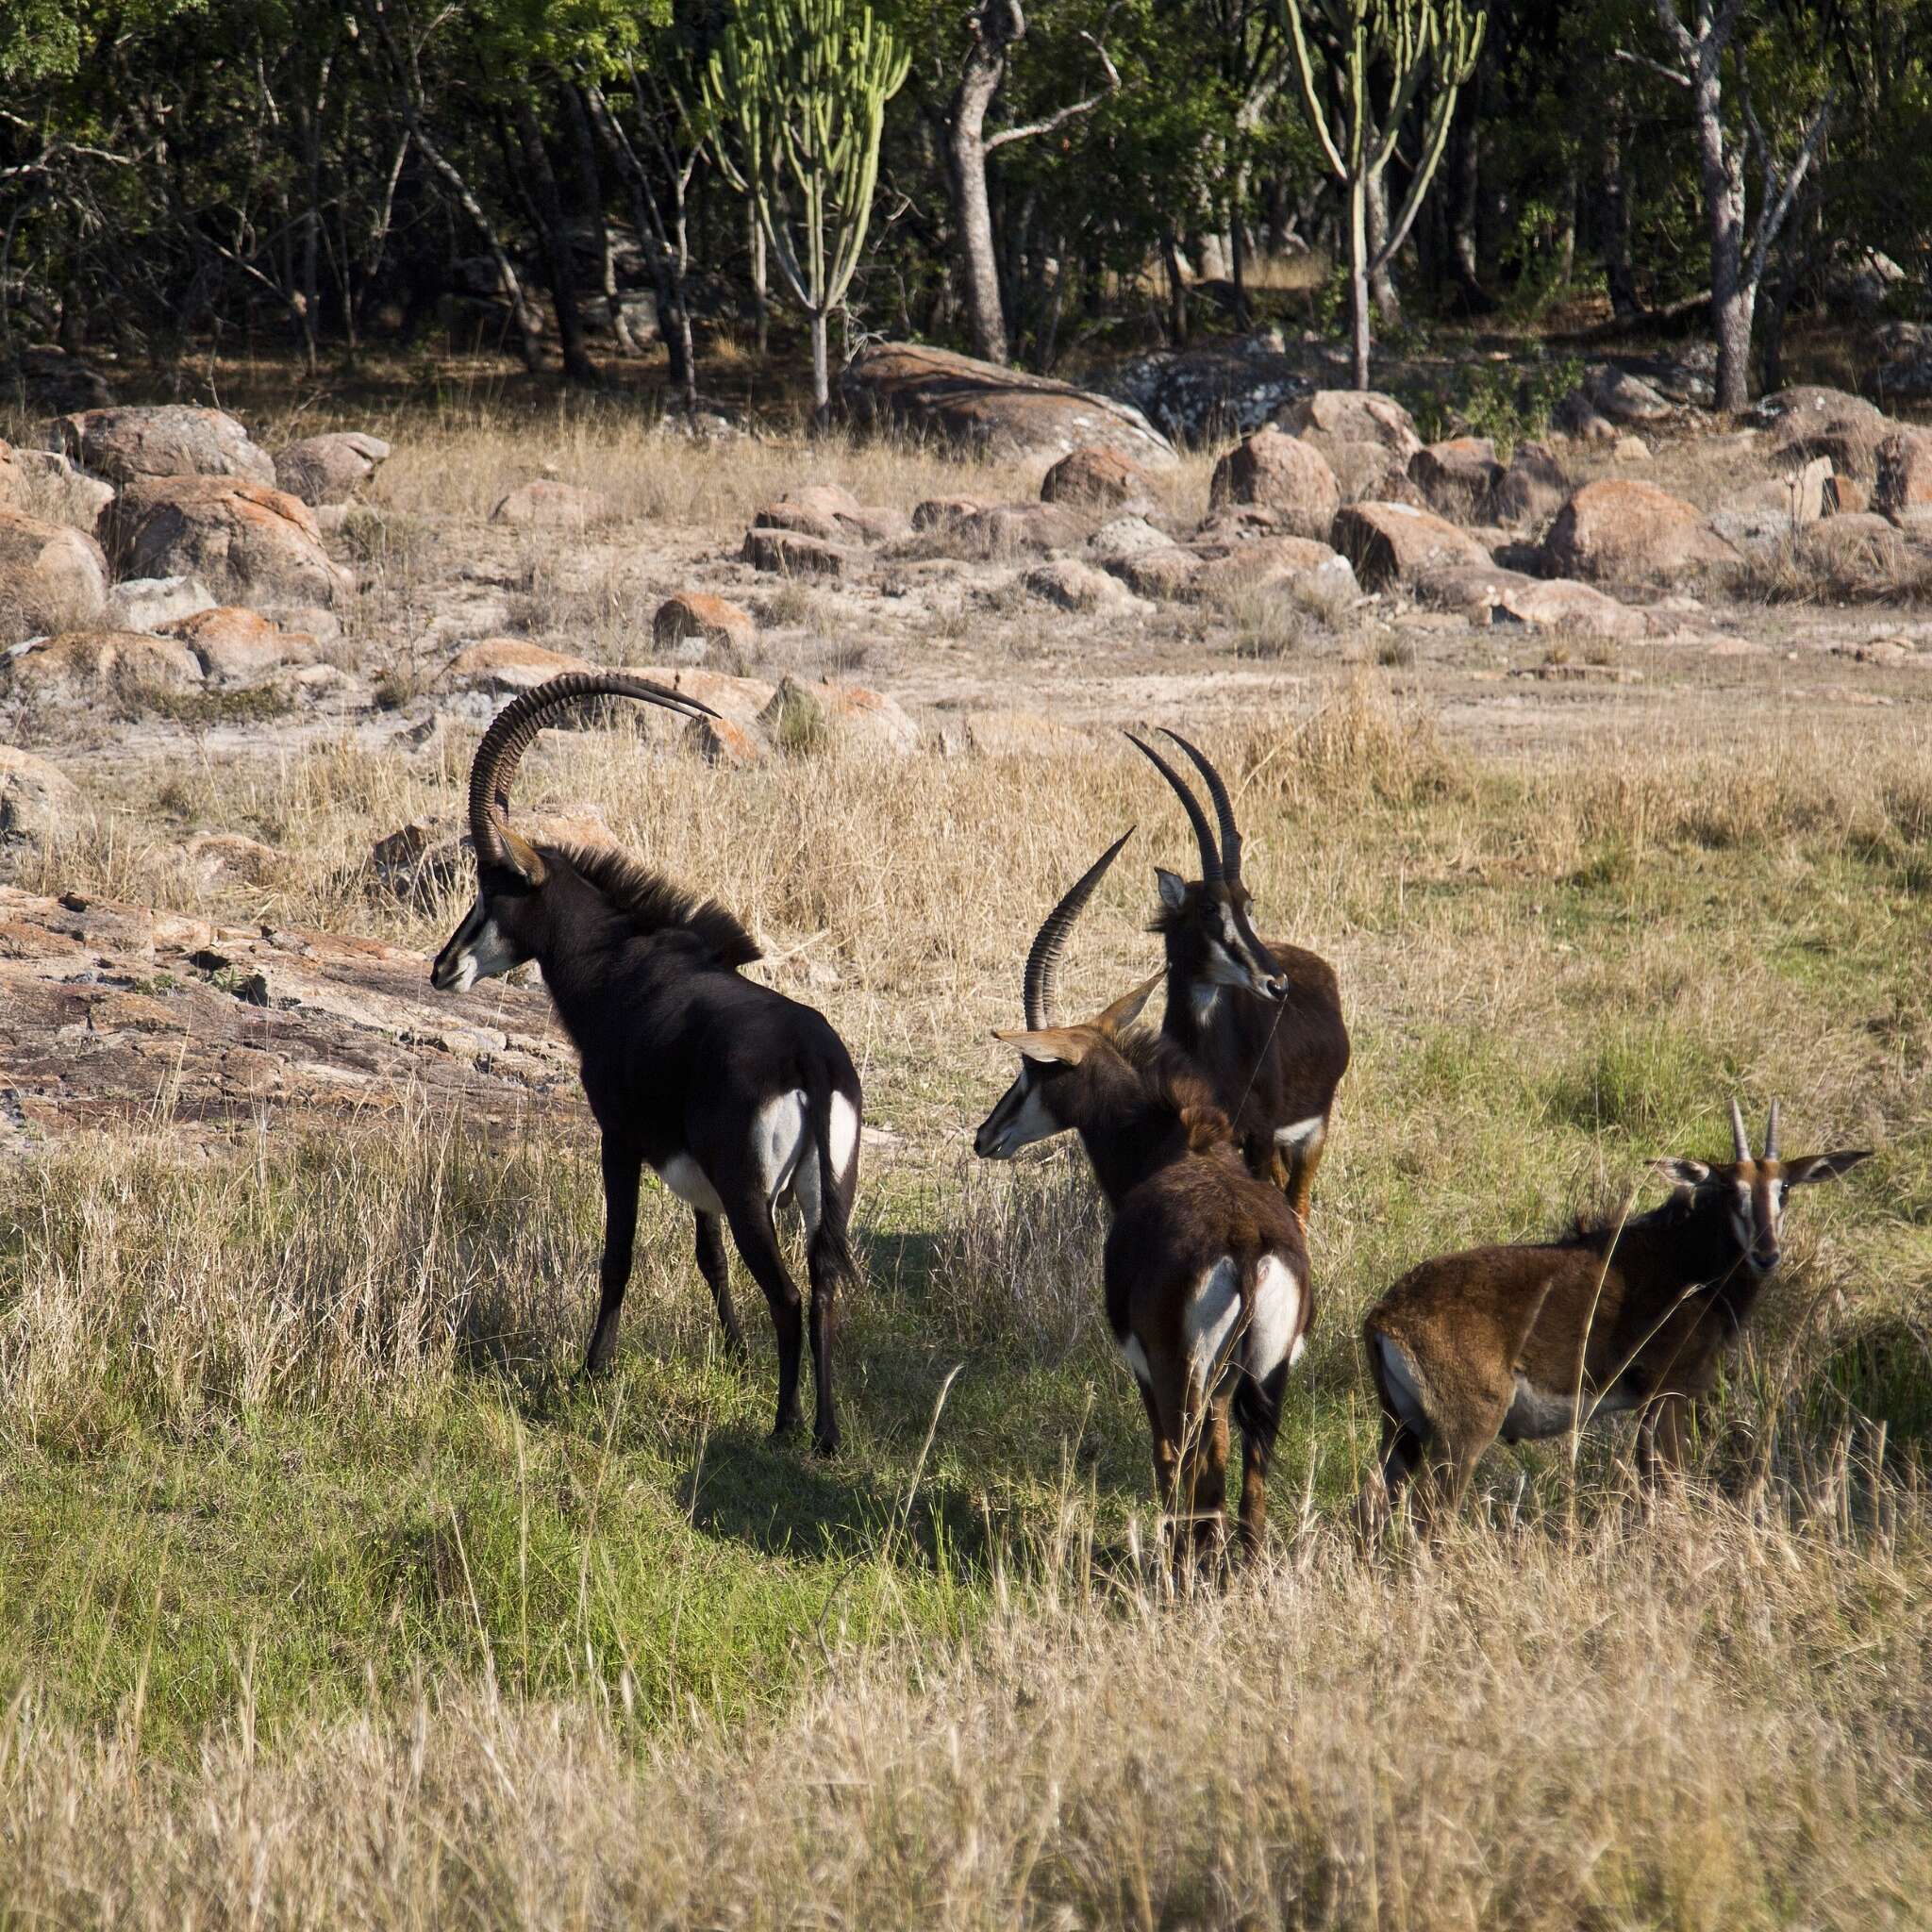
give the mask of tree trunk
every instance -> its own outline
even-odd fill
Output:
[[[1350,185],[1348,200],[1350,287],[1354,387],[1360,391],[1370,388],[1369,370],[1371,331],[1368,227],[1367,223],[1367,185],[1358,175]]]
[[[810,315],[810,338],[813,368],[814,428],[823,433],[830,425],[830,407],[827,334],[828,320],[824,311],[815,311]]]
[[[1597,218],[1608,295],[1614,316],[1620,320],[1633,319],[1643,312],[1637,295],[1630,253],[1630,197],[1626,175],[1625,149],[1627,131],[1620,119],[1605,142],[1600,165]]]
[[[1176,237],[1171,229],[1162,233],[1161,246],[1169,291],[1169,333],[1172,345],[1177,347],[1185,346],[1188,339],[1189,322],[1185,274],[1180,259]]]
[[[971,24],[972,42],[950,106],[946,131],[948,176],[954,210],[960,280],[974,354],[989,361],[1005,363],[1008,349],[986,175],[985,118],[1005,74],[1008,48],[1025,31],[1019,7],[993,0],[980,9]]]
[[[558,323],[565,380],[591,388],[601,380],[587,353],[580,311],[577,307],[567,225],[558,187],[544,140],[527,94],[520,92],[515,102],[514,118],[522,156],[529,176],[530,192]]]
[[[750,273],[755,305],[755,343],[757,356],[762,360],[767,355],[769,346],[770,308],[765,236],[758,216],[755,202],[748,198],[745,205],[749,225]]]
[[[1381,256],[1391,226],[1387,169],[1377,172],[1366,184],[1365,199],[1367,260],[1374,261]],[[1391,265],[1385,259],[1372,272],[1371,288],[1377,317],[1385,327],[1398,326],[1402,319],[1401,301],[1392,278]]]
[[[623,355],[636,355],[639,348],[624,314],[594,142],[583,90],[572,82],[561,83],[561,97],[570,128],[579,188],[581,215],[597,243],[600,284],[613,338]],[[639,243],[646,244],[645,233],[640,229]]]
[[[1717,349],[1715,408],[1725,414],[1744,409],[1749,400],[1748,370],[1752,324],[1751,302],[1742,285],[1744,191],[1737,155],[1727,144],[1723,125],[1721,67],[1715,59],[1700,63],[1693,75],[1693,95],[1701,176],[1709,237],[1712,325]]]

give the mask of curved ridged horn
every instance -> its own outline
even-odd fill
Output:
[[[1183,805],[1196,836],[1202,865],[1203,883],[1210,885],[1221,883],[1224,876],[1223,862],[1211,829],[1198,800],[1178,773],[1151,746],[1128,732],[1128,741],[1160,772]]]
[[[1778,1159],[1779,1120],[1779,1102],[1774,1097],[1770,1104],[1763,1153],[1764,1160],[1773,1161]]]
[[[1735,1159],[1740,1164],[1751,1159],[1746,1132],[1739,1103],[1735,1096],[1730,1101],[1730,1114],[1734,1141]]]
[[[1229,881],[1240,881],[1242,841],[1227,789],[1218,770],[1200,749],[1168,727],[1160,727],[1162,733],[1177,745],[1191,761],[1207,784],[1219,821],[1221,852],[1224,874]]]
[[[591,672],[564,674],[514,699],[491,722],[476,750],[470,777],[469,801],[472,838],[479,863],[504,865],[509,862],[501,831],[507,821],[509,787],[521,758],[552,712],[578,699],[598,695],[626,696],[694,715],[716,715],[707,705],[639,677],[620,673]]]
[[[1080,876],[1057,904],[1037,933],[1026,959],[1024,981],[1024,1007],[1026,1027],[1033,1032],[1057,1025],[1057,975],[1061,952],[1073,925],[1112,862],[1137,828],[1131,826]]]

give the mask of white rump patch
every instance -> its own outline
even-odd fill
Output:
[[[1206,1389],[1214,1386],[1241,1311],[1238,1268],[1232,1257],[1224,1257],[1202,1277],[1186,1309],[1184,1325],[1191,1374]]]
[[[714,1216],[722,1215],[724,1211],[720,1198],[708,1178],[688,1154],[679,1154],[667,1160],[658,1171],[664,1183],[675,1195],[696,1210]]]
[[[1325,1116],[1316,1115],[1284,1125],[1276,1130],[1274,1138],[1278,1147],[1300,1148],[1322,1139],[1325,1126]]]
[[[1430,1424],[1419,1379],[1411,1362],[1403,1349],[1387,1336],[1377,1334],[1371,1344],[1377,1348],[1383,1382],[1402,1422],[1419,1434],[1426,1436],[1430,1431]]]
[[[1280,1257],[1271,1255],[1262,1257],[1257,1270],[1253,1309],[1245,1344],[1245,1364],[1249,1374],[1257,1381],[1273,1374],[1298,1342],[1302,1300],[1301,1288],[1291,1269]]]
[[[1152,1388],[1151,1367],[1143,1348],[1138,1337],[1130,1334],[1120,1343],[1124,1358],[1142,1388]]]
[[[813,1150],[808,1131],[808,1097],[802,1089],[780,1093],[765,1103],[755,1117],[751,1139],[752,1168],[759,1176],[767,1202],[774,1208],[791,1191],[801,1164]],[[816,1195],[816,1175],[814,1171],[814,1199]]]
[[[858,1111],[844,1094],[835,1091],[830,1096],[828,1127],[829,1150],[833,1170],[842,1180],[850,1174],[858,1143],[859,1124]]]

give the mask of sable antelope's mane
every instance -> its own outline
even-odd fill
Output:
[[[735,916],[713,899],[685,888],[612,847],[540,846],[539,850],[564,859],[645,937],[675,927],[692,933],[721,965],[741,966],[760,958],[761,951]]]

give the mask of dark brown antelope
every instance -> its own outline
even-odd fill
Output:
[[[1158,1496],[1171,1514],[1176,1573],[1191,1539],[1197,1562],[1213,1566],[1224,1549],[1230,1410],[1243,1439],[1240,1541],[1243,1554],[1259,1549],[1266,1518],[1265,1482],[1289,1368],[1301,1357],[1312,1310],[1303,1230],[1279,1192],[1245,1172],[1226,1118],[1187,1057],[1134,1023],[1158,980],[1152,978],[1085,1023],[1063,1025],[1057,1014],[1058,959],[1074,922],[1125,841],[1124,836],[1073,886],[1043,924],[1029,952],[1024,980],[1024,1030],[995,1035],[1021,1052],[1021,1073],[978,1130],[974,1148],[985,1158],[1008,1159],[1026,1145],[1070,1129],[1078,1133],[1113,1216],[1103,1257],[1106,1306],[1114,1335],[1141,1391],[1151,1426]]]
[[[1157,868],[1161,911],[1155,925],[1165,941],[1166,998],[1161,1033],[1194,1059],[1232,1121],[1249,1171],[1281,1188],[1305,1226],[1313,1179],[1324,1150],[1336,1090],[1351,1057],[1335,973],[1318,955],[1284,941],[1258,940],[1251,924],[1253,901],[1241,875],[1242,841],[1226,785],[1198,747],[1166,730],[1205,780],[1219,818],[1219,839],[1189,785],[1157,750],[1129,733],[1129,740],[1161,773],[1185,808],[1197,841],[1202,873],[1195,882]]]
[[[832,1318],[836,1287],[855,1274],[846,1234],[857,1182],[862,1104],[860,1085],[843,1043],[820,1013],[740,975],[759,951],[733,915],[619,854],[527,843],[508,824],[508,791],[521,758],[547,718],[579,699],[610,693],[693,711],[707,708],[633,676],[569,673],[516,699],[494,719],[476,751],[470,782],[470,820],[478,870],[478,899],[434,963],[432,983],[453,992],[534,958],[578,1054],[587,1098],[600,1128],[607,1212],[600,1307],[584,1365],[588,1374],[608,1367],[631,1267],[641,1172],[646,1163],[694,1211],[697,1264],[711,1291],[729,1350],[742,1357],[745,1341],[731,1301],[723,1224],[766,1297],[778,1339],[779,1376],[775,1436],[796,1424],[801,1357],[801,1298],[780,1253],[774,1213],[791,1206],[806,1226],[816,1402],[814,1447],[830,1454],[839,1441],[832,1380]]]
[[[1661,1159],[1653,1171],[1674,1185],[1671,1199],[1651,1213],[1619,1222],[1582,1223],[1556,1243],[1485,1247],[1428,1261],[1404,1277],[1371,1310],[1365,1321],[1366,1356],[1384,1416],[1380,1463],[1361,1499],[1364,1522],[1374,1528],[1406,1484],[1426,1464],[1434,1491],[1424,1504],[1431,1512],[1457,1507],[1480,1457],[1500,1437],[1507,1442],[1563,1436],[1603,1418],[1637,1411],[1640,1463],[1647,1478],[1682,1465],[1690,1407],[1708,1394],[1724,1351],[1741,1329],[1779,1258],[1779,1223],[1790,1188],[1840,1175],[1870,1157],[1862,1149],[1786,1159],[1778,1152],[1778,1106],[1771,1105],[1763,1154],[1753,1158],[1737,1102],[1730,1107],[1735,1159],[1717,1166],[1684,1158]]]

